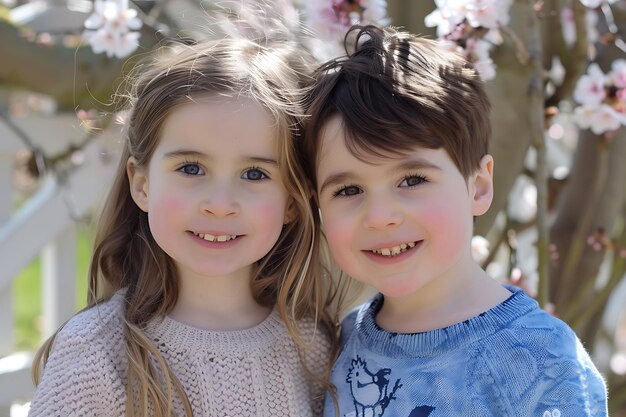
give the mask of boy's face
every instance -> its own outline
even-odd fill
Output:
[[[372,156],[365,162],[358,159],[350,153],[345,144],[341,118],[335,115],[324,125],[317,164],[317,194],[322,216],[322,225],[335,261],[349,275],[357,280],[371,285],[388,297],[406,297],[432,285],[445,287],[463,278],[464,272],[475,266],[470,249],[474,217],[483,214],[489,207],[492,197],[492,158],[488,155],[484,157],[479,170],[465,179],[444,149],[435,150],[418,147],[400,156],[385,158]]]

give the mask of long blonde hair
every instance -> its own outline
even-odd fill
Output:
[[[278,241],[271,251],[257,263],[251,285],[254,297],[263,306],[277,305],[280,315],[301,352],[306,350],[307,344],[298,331],[297,321],[305,317],[312,317],[321,330],[329,334],[334,355],[338,351],[337,315],[331,307],[336,301],[336,286],[320,264],[318,219],[312,212],[311,194],[296,154],[303,115],[300,90],[308,82],[307,75],[314,67],[313,62],[297,43],[286,38],[281,39],[275,37],[254,40],[232,37],[173,48],[174,52],[155,60],[150,66],[138,66],[130,97],[130,110],[124,148],[113,185],[99,219],[90,271],[88,308],[109,298],[120,289],[124,288],[124,331],[128,367],[126,416],[143,416],[150,412],[157,417],[171,416],[173,399],[181,400],[187,416],[192,416],[191,407],[181,384],[169,368],[159,351],[143,331],[149,320],[166,315],[176,304],[179,292],[179,278],[172,259],[157,245],[150,231],[147,214],[138,208],[131,197],[125,163],[132,155],[140,166],[147,166],[158,143],[162,124],[175,107],[200,95],[213,94],[251,97],[269,110],[276,121],[281,175],[297,215],[282,231]],[[41,347],[36,356],[33,378],[38,383],[55,338],[56,333]],[[327,379],[319,381],[328,387]],[[330,362],[326,368],[326,377],[330,368]]]

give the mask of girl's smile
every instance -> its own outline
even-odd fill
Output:
[[[192,102],[178,106],[164,122],[159,143],[148,168],[137,173],[135,185],[140,191],[142,207],[148,214],[152,234],[159,245],[176,263],[184,287],[189,282],[203,282],[207,278],[249,281],[253,265],[267,254],[277,242],[286,219],[289,198],[278,167],[278,149],[274,123],[268,111],[254,100],[247,98],[222,98],[215,96],[200,96]]]
[[[242,241],[245,235],[235,235],[215,234],[217,235],[209,234],[197,234],[190,231],[190,234],[198,243],[204,247],[211,249],[226,249],[231,248],[235,246]]]

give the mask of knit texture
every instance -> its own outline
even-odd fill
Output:
[[[146,331],[184,387],[195,417],[218,416],[312,416],[321,414],[323,403],[323,389],[308,379],[301,365],[296,347],[276,309],[260,324],[247,330],[218,332],[203,330],[185,325],[167,317],[151,322]],[[127,363],[122,326],[123,296],[119,293],[109,300],[78,314],[59,332],[32,402],[29,416],[69,417],[76,416],[100,416],[123,417],[125,412]],[[313,340],[312,347],[306,351],[305,362],[313,372],[323,370],[329,360],[330,348],[328,337],[310,320],[304,320],[298,324],[305,340]],[[176,415],[182,415],[180,401],[175,401]]]
[[[540,309],[536,301],[514,287],[508,287],[514,294],[497,306],[471,319],[445,328],[414,334],[391,333],[382,329],[375,323],[375,316],[383,304],[383,296],[379,294],[345,319],[342,331],[342,350],[332,372],[332,381],[337,388],[340,416],[409,417],[607,417],[607,395],[604,381],[573,331],[563,322]],[[331,397],[327,396],[324,417],[335,417],[335,410]]]

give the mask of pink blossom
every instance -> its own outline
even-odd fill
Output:
[[[354,1],[340,0],[311,0],[305,3],[306,24],[318,38],[312,48],[318,57],[324,60],[341,54],[344,37],[347,30],[351,25],[358,23],[363,25],[374,23],[384,26],[390,22],[386,15],[386,0],[358,0]]]
[[[600,68],[595,62],[589,66],[587,74],[583,75],[578,81],[574,93],[574,99],[578,102],[585,105],[596,105],[601,103],[606,97],[605,85],[606,77]]]

